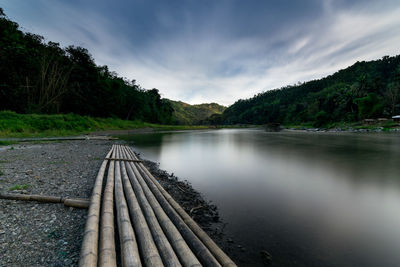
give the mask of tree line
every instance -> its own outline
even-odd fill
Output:
[[[59,44],[51,41],[46,43],[43,36],[21,31],[18,24],[9,19],[0,7],[0,110],[11,110],[20,113],[73,113],[101,117],[116,117],[124,119],[168,124],[173,122],[173,110],[171,105],[167,100],[162,99],[157,89],[146,90],[140,87],[135,80],[130,81],[109,70],[107,66],[97,66],[87,49],[77,46],[69,46],[62,49]]]
[[[216,124],[266,124],[271,123],[296,124],[309,123],[318,127],[337,122],[353,122],[371,118],[389,118],[394,115],[400,114],[400,56],[385,56],[381,59],[368,62],[358,62],[349,67],[324,78],[261,93],[249,99],[239,100],[225,110],[221,116],[215,115],[209,118],[207,123]]]

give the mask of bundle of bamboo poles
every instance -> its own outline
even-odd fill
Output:
[[[117,260],[123,266],[237,266],[193,220],[183,209],[163,188],[128,146],[113,145],[102,164],[98,173],[92,193],[82,245],[79,266],[117,266]]]

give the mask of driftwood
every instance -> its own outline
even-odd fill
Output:
[[[38,195],[37,195],[15,194],[0,194],[0,199],[16,200],[27,201],[33,201],[45,203],[62,203],[66,206],[68,207],[81,208],[85,209],[89,207],[89,200],[68,198],[52,196]]]
[[[149,171],[145,167],[142,163],[138,163],[139,169],[144,175],[144,177],[149,178],[146,181],[153,192],[159,192],[163,195],[161,197],[159,193],[157,198],[161,202],[159,203],[164,203],[163,207],[165,208],[169,206],[165,204],[165,200],[168,202],[179,215],[180,216],[174,216],[174,212],[170,212],[172,217],[176,218],[177,223],[179,219],[183,219],[185,225],[189,226],[190,228],[196,235],[207,247],[218,260],[219,263],[223,266],[237,266],[208,235],[201,228],[165,190],[157,181]],[[133,159],[138,159],[133,152],[129,147],[128,149],[130,154]]]
[[[192,208],[189,213],[191,214],[195,211],[204,207],[202,205],[198,205],[200,206],[194,207]]]
[[[182,192],[187,193],[187,191],[182,188],[178,185],[177,184],[177,188],[181,190]]]
[[[81,199],[75,199],[65,198],[63,202],[64,206],[78,208],[85,209],[89,208],[90,202],[89,200]]]

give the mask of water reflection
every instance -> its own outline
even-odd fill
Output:
[[[400,205],[400,137],[396,135],[305,133],[269,133],[258,130],[219,130],[139,135],[131,136],[136,148],[147,158],[160,162],[162,168],[174,173],[181,178],[188,180],[209,199],[216,203],[224,220],[228,222],[227,230],[239,243],[247,248],[247,252],[253,259],[248,265],[261,265],[259,251],[265,249],[273,255],[272,266],[400,266],[400,234],[398,230],[400,223],[399,209]]]

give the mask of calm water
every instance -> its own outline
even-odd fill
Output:
[[[373,134],[289,133],[270,133],[259,130],[217,130],[133,135],[134,148],[145,158],[159,162],[161,168],[173,173],[182,179],[186,179],[209,200],[218,206],[222,219],[228,223],[226,233],[247,249],[246,255],[253,259],[244,265],[261,265],[259,250],[267,250],[273,256],[271,266],[400,266],[400,135]]]

